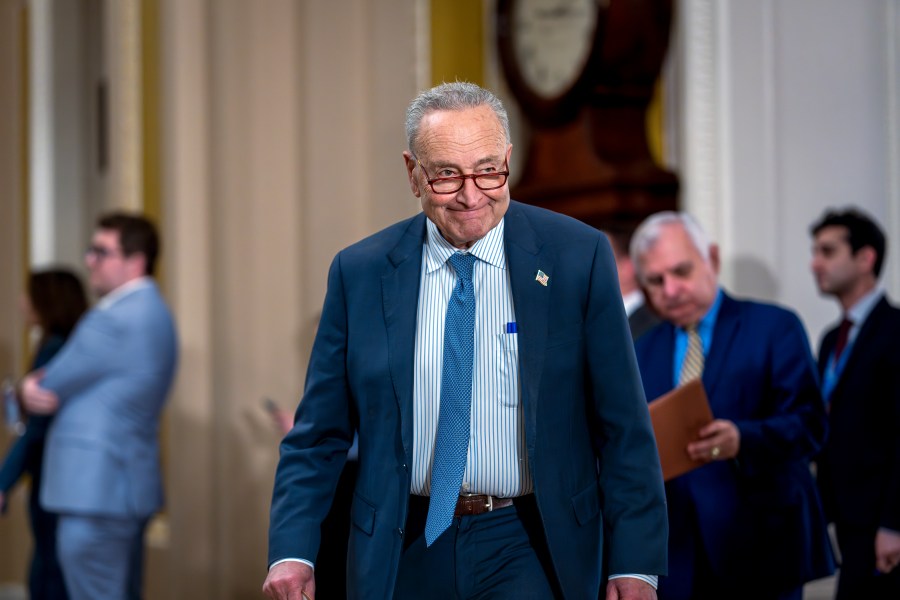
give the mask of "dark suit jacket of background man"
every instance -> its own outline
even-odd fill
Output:
[[[665,573],[666,518],[660,471],[608,242],[601,233],[573,219],[511,201],[505,220],[505,245],[517,323],[525,438],[538,505],[554,567],[566,598],[597,599],[603,563],[611,573]],[[299,408],[297,425],[283,441],[270,520],[269,563],[287,557],[314,559],[319,546],[319,531],[357,425],[359,437],[359,473],[352,506],[348,564],[348,596],[352,598],[389,598],[393,594],[407,515],[413,435],[413,368],[417,309],[426,218],[420,213],[340,252],[331,266],[325,303],[308,370],[305,394]],[[608,441],[596,457],[592,448],[593,433]],[[534,279],[539,269],[550,277],[546,287]],[[600,556],[605,542],[608,556]]]
[[[874,531],[881,526],[900,532],[900,310],[881,298],[861,327],[854,341],[844,369],[830,397],[830,431],[822,455],[818,461],[818,476],[827,515],[837,523]],[[819,372],[823,375],[837,338],[837,327],[824,335],[819,352]]]
[[[660,323],[660,319],[653,311],[645,300],[628,318],[629,327],[634,340],[636,340],[655,326]]]
[[[669,590],[674,598],[689,585],[690,561],[697,543],[704,546],[713,570],[719,578],[734,583],[735,590],[747,591],[762,585],[762,597],[771,597],[773,588],[784,590],[834,571],[819,498],[808,466],[810,458],[820,449],[826,433],[826,417],[815,374],[815,366],[804,329],[794,313],[772,305],[734,299],[724,293],[702,377],[714,417],[733,421],[740,430],[740,450],[736,460],[712,462],[665,484],[670,520],[669,577],[661,583],[661,590]],[[647,397],[652,400],[673,388],[675,327],[666,321],[637,340],[636,352]]]

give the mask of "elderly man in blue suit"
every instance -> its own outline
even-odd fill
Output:
[[[636,342],[636,352],[647,397],[653,399],[694,378],[701,377],[715,418],[684,451],[705,465],[665,484],[671,527],[669,543],[669,576],[660,583],[660,599],[800,600],[804,582],[831,574],[833,565],[823,514],[809,464],[825,439],[826,419],[810,349],[803,326],[794,313],[774,305],[734,299],[718,286],[718,251],[694,219],[684,213],[664,212],[651,216],[640,225],[632,239],[631,254],[639,276],[657,312],[666,320]]]
[[[26,407],[33,413],[56,415],[48,434],[44,458],[41,506],[59,515],[57,548],[66,584],[72,600],[116,600],[140,598],[144,528],[150,517],[163,504],[158,441],[159,418],[173,379],[176,365],[176,336],[172,317],[151,277],[158,252],[158,237],[154,227],[146,218],[117,212],[100,218],[86,257],[91,287],[101,297],[96,307],[82,318],[63,350],[43,370],[27,375],[22,385]]]
[[[358,431],[359,473],[352,504],[347,577],[349,598],[562,598],[596,600],[607,577],[606,599],[655,599],[655,577],[665,573],[666,518],[660,469],[608,243],[602,233],[570,218],[510,201],[507,180],[511,148],[506,112],[496,96],[470,83],[443,84],[418,96],[407,110],[408,150],[403,153],[410,185],[425,211],[340,252],[332,264],[323,311],[294,428],[282,443],[271,512],[268,576],[263,589],[271,599],[315,598],[314,564],[320,541],[320,524],[327,513],[354,431]]]

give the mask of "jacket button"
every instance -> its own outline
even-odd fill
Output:
[[[401,528],[397,528],[396,533],[397,531],[398,536],[402,538],[404,534],[404,530]]]

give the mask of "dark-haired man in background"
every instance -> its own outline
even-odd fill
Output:
[[[26,409],[35,414],[57,414],[47,436],[40,504],[47,510],[58,514],[57,550],[71,600],[116,600],[140,598],[144,529],[150,517],[163,505],[158,440],[160,414],[172,383],[176,365],[176,335],[171,315],[152,278],[159,245],[156,229],[146,218],[115,212],[100,218],[85,258],[93,291],[101,298],[97,305],[82,318],[66,345],[42,371],[34,372],[25,377],[22,388]]]
[[[878,282],[886,251],[885,236],[871,217],[852,209],[841,212],[828,212],[812,226],[813,252],[811,267],[821,294],[834,296],[841,306],[842,323],[828,330],[821,343],[818,360],[824,396],[829,406],[830,433],[818,463],[819,484],[828,517],[834,522],[842,559],[837,595],[838,600],[862,598],[900,598],[900,459],[900,310],[889,303]]]

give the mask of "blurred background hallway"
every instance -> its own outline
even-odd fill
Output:
[[[95,215],[109,208],[140,209],[158,221],[163,241],[161,284],[178,322],[182,352],[176,387],[166,411],[163,439],[168,505],[148,530],[147,600],[259,598],[265,571],[268,510],[280,436],[262,404],[266,396],[293,410],[299,398],[331,258],[342,247],[419,210],[402,168],[404,108],[417,91],[444,80],[468,79],[494,89],[509,106],[514,134],[513,179],[527,192],[526,156],[548,128],[532,118],[501,57],[497,0],[0,0],[0,315],[14,315],[24,275],[32,267],[61,263],[79,269]],[[818,297],[810,271],[808,226],[827,206],[859,205],[885,225],[889,240],[900,240],[900,6],[897,0],[608,0],[595,5],[632,25],[600,32],[586,42],[621,79],[590,78],[593,148],[636,150],[644,172],[597,150],[598,170],[609,169],[596,202],[555,205],[596,222],[635,219],[662,201],[691,211],[722,247],[723,283],[734,293],[787,304],[801,315],[813,343],[838,315],[832,301]],[[25,491],[18,487],[0,524],[0,600],[20,597],[30,550]],[[15,319],[0,319],[0,376],[22,375],[30,352],[26,333]],[[611,90],[641,134],[635,139],[618,138],[601,98]],[[889,295],[900,298],[900,259],[889,253],[884,279]],[[614,177],[627,170],[649,189],[662,180],[663,192],[641,195]],[[831,582],[811,584],[807,599],[829,598]],[[653,19],[667,14],[668,27]]]

